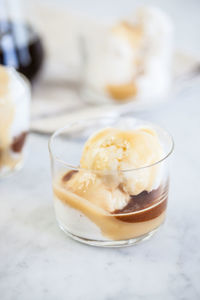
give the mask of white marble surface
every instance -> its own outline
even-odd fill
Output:
[[[171,165],[172,177],[167,221],[161,230],[150,240],[134,247],[119,249],[112,249],[94,248],[80,244],[72,240],[59,230],[55,221],[51,189],[49,160],[47,148],[47,137],[30,135],[29,142],[29,156],[24,169],[14,176],[0,182],[0,296],[2,300],[68,299],[107,299],[111,300],[124,299],[200,299],[200,287],[199,283],[200,273],[200,199],[198,191],[200,163],[199,157],[200,149],[199,135],[200,123],[200,105],[199,98],[200,90],[198,82],[192,89],[179,96],[171,105],[166,104],[153,112],[140,113],[139,117],[155,121],[164,126],[173,133],[176,146]]]
[[[200,197],[198,191],[200,163],[200,141],[199,137],[200,125],[200,85],[198,81],[194,86],[177,97],[171,103],[162,105],[152,112],[137,113],[138,117],[157,122],[169,130],[173,134],[175,141],[175,151],[171,161],[171,185],[167,220],[161,230],[150,240],[131,248],[112,249],[94,248],[80,244],[70,239],[61,232],[56,223],[54,215],[51,187],[50,169],[47,143],[48,137],[30,134],[28,145],[29,155],[24,169],[14,176],[0,182],[0,300],[7,300],[86,300],[130,300],[134,299],[145,300],[175,300],[200,299],[200,287],[199,283],[200,275]],[[189,38],[194,40],[194,50],[198,50],[199,40],[190,34]],[[197,1],[191,1],[192,5],[188,11],[196,16],[195,9]],[[188,24],[189,28],[194,28],[198,20],[194,18],[194,22]],[[182,35],[183,39],[181,43],[187,46],[186,37]],[[186,8],[182,15],[188,14]]]

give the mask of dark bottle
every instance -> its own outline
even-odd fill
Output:
[[[20,18],[12,18],[12,14],[9,14],[9,9],[15,12],[19,11],[19,7],[13,9],[13,5],[17,3],[16,1],[4,1],[7,5],[6,7],[1,4],[0,9],[4,8],[4,13],[3,17],[4,18],[0,18],[0,64],[11,66],[23,74],[24,74],[32,83],[37,76],[42,66],[44,58],[44,52],[42,42],[39,36],[34,30],[32,26],[26,23]],[[1,11],[0,16],[1,17]]]

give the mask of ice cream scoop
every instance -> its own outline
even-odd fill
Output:
[[[74,175],[67,183],[67,188],[73,192],[74,192],[79,196],[90,201],[91,202],[107,211],[113,212],[117,209],[121,209],[126,206],[129,200],[129,195],[123,192],[120,188],[113,186],[113,184],[106,183],[101,176],[99,176],[93,172],[88,171],[80,171]]]
[[[131,195],[136,195],[145,190],[147,191],[151,191],[155,183],[158,172],[158,168],[156,165],[149,168],[145,168],[161,160],[163,156],[163,148],[155,131],[150,128],[140,128],[132,130],[123,130],[116,128],[105,128],[89,138],[84,147],[80,163],[80,167],[86,169],[98,171],[107,171],[109,175],[109,181],[103,174],[104,180],[108,184],[113,183],[116,185],[121,185],[121,189]],[[133,171],[137,168],[137,172]]]

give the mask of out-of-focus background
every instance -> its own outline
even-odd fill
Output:
[[[200,126],[200,86],[199,81],[200,39],[200,0],[169,0],[145,1],[123,0],[95,1],[65,0],[24,1],[30,11],[25,15],[39,35],[44,46],[45,58],[42,69],[32,88],[33,93],[31,131],[28,142],[28,159],[22,171],[0,183],[0,299],[5,300],[41,300],[67,299],[108,300],[152,300],[173,300],[200,299],[200,249],[200,204],[198,191],[200,162],[199,156],[200,150],[199,134]],[[121,113],[155,122],[167,129],[175,139],[175,150],[171,162],[171,181],[167,220],[163,227],[153,239],[137,246],[123,249],[112,249],[94,248],[82,245],[68,238],[58,229],[54,214],[51,189],[50,166],[47,145],[50,133],[70,119],[76,120],[81,117]],[[121,105],[111,103],[102,105],[88,104],[81,93],[84,65],[83,60],[85,53],[83,38],[89,31],[94,33],[99,24],[110,24],[133,13],[135,8],[144,4],[158,6],[171,17],[175,29],[174,50],[178,53],[177,73],[173,80],[175,87],[166,98],[150,105],[146,102],[136,105],[132,102]]]
[[[176,35],[175,44],[178,49],[184,49],[195,55],[199,55],[200,47],[200,40],[198,34],[198,30],[200,23],[199,16],[200,4],[198,0],[185,1],[177,0],[175,1],[171,0],[167,1],[163,0],[155,0],[143,1],[145,0],[138,1],[124,0],[116,1],[112,0],[108,1],[105,0],[101,1],[94,1],[88,0],[84,1],[76,0],[72,1],[68,0],[60,0],[56,1],[52,0],[43,0],[42,3],[45,4],[50,4],[59,7],[60,5],[64,5],[68,11],[75,13],[79,13],[90,17],[94,19],[110,22],[124,16],[128,15],[133,12],[136,7],[143,5],[153,5],[157,6],[161,8],[167,13],[171,16],[175,25],[176,29]]]
[[[163,97],[159,98],[153,97],[143,101],[133,101],[124,105],[119,108],[114,104],[103,100],[99,94],[83,93],[82,85],[85,75],[85,47],[88,49],[95,38],[99,35],[101,41],[101,26],[112,26],[129,17],[132,19],[137,8],[144,5],[152,5],[161,9],[171,18],[174,29],[173,51],[174,51],[173,67],[174,71],[173,84],[170,95],[166,97],[168,101],[175,97],[179,91],[186,87],[191,81],[182,82],[182,78],[192,79],[199,74],[199,63],[200,41],[197,30],[200,22],[198,16],[199,2],[194,0],[189,2],[175,1],[142,1],[138,2],[126,1],[93,2],[87,1],[82,2],[76,1],[55,1],[32,2],[30,18],[32,23],[38,31],[43,39],[46,54],[46,58],[39,84],[35,87],[33,97],[38,100],[33,103],[32,112],[33,117],[32,126],[33,130],[51,131],[64,124],[67,113],[70,113],[70,118],[85,117],[95,114],[100,115],[113,111],[113,107],[121,113],[145,110],[152,106],[164,102]],[[88,101],[98,98],[97,104],[107,104],[100,107],[91,107]],[[58,105],[64,112],[57,118],[53,112],[57,111],[59,112]],[[40,116],[49,114],[52,117],[44,121]]]
[[[5,33],[2,37],[3,54],[1,58],[1,62],[12,65],[34,82],[33,89],[32,118],[31,127],[32,131],[49,133],[64,125],[66,117],[73,119],[97,115],[112,114],[114,109],[117,114],[148,110],[154,108],[165,102],[172,103],[172,99],[189,85],[199,74],[199,60],[200,42],[197,31],[200,22],[198,16],[199,3],[195,1],[186,2],[176,1],[139,1],[95,2],[86,1],[82,2],[76,1],[14,1],[8,0],[1,2],[7,4],[1,6],[1,17],[5,15],[12,20],[14,36],[10,39]],[[135,43],[137,39],[134,26],[143,28],[142,39],[143,46],[137,45],[132,47],[131,40]],[[17,58],[11,53],[6,51],[6,47],[10,47],[9,43],[17,45],[19,53]],[[27,41],[27,34],[23,28],[14,24],[31,24],[31,29]],[[137,11],[142,6],[150,7],[140,15]],[[24,66],[19,67],[18,59],[24,60]],[[27,66],[30,54],[33,61],[32,65]],[[141,61],[135,64],[130,68],[132,61]],[[127,25],[133,26],[131,30],[127,30]],[[23,46],[28,43],[28,52]],[[128,84],[134,77],[134,84]],[[120,89],[123,84],[127,86]],[[122,22],[128,22],[125,26]],[[160,11],[156,11],[157,7]]]

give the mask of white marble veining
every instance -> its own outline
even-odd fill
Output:
[[[0,182],[0,300],[7,300],[95,300],[152,300],[195,300],[200,299],[200,200],[199,191],[200,159],[200,85],[198,81],[194,86],[171,101],[158,107],[153,111],[137,113],[137,117],[156,122],[170,131],[175,139],[175,151],[171,161],[171,183],[168,212],[166,222],[159,232],[150,240],[133,247],[117,249],[96,248],[83,245],[68,238],[58,227],[55,220],[51,188],[50,167],[47,145],[48,138],[44,136],[30,135],[28,143],[29,153],[24,169],[15,175]]]

